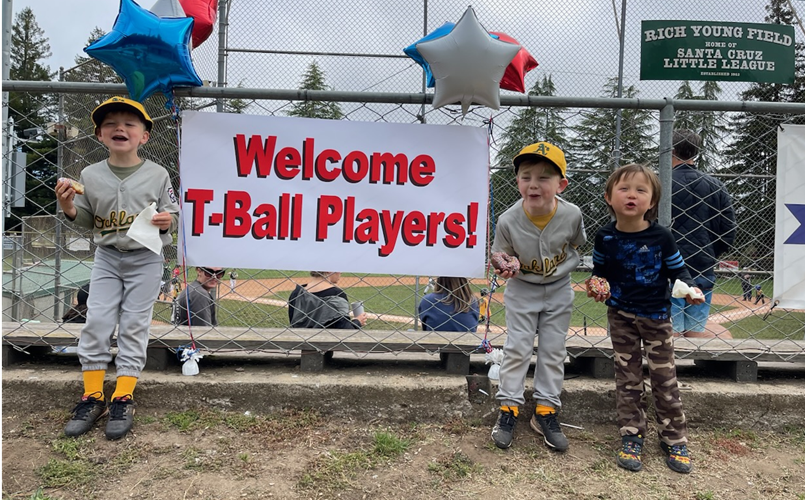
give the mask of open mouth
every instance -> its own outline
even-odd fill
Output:
[[[123,142],[128,141],[128,138],[124,136],[120,135],[116,135],[112,137],[112,140],[116,142]]]
[[[636,206],[636,204],[634,203],[627,203],[626,206],[628,208],[635,208]]]

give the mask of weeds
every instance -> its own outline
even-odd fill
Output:
[[[378,456],[388,458],[394,458],[405,452],[411,444],[411,440],[399,438],[390,433],[384,432],[379,432],[374,435],[374,446],[373,453]]]
[[[404,453],[411,444],[412,440],[400,438],[391,433],[385,432],[376,432],[373,437],[373,447],[371,453],[361,450],[345,453],[328,453],[317,459],[298,482],[299,487],[305,489],[321,488],[334,489],[342,489],[348,487],[359,471],[372,469],[384,462],[390,461]]]
[[[45,494],[44,493],[41,487],[38,490],[32,494],[29,500],[57,500],[55,498]]]
[[[431,462],[427,465],[430,472],[438,475],[445,480],[452,481],[469,477],[475,474],[480,474],[484,468],[480,465],[475,463],[462,452],[458,451],[449,456],[437,461]]]
[[[715,495],[712,491],[708,490],[709,491],[701,492],[697,492],[695,495],[695,499],[698,500],[715,500]]]
[[[51,459],[49,462],[37,470],[37,473],[44,483],[45,487],[55,487],[76,486],[86,484],[94,479],[96,472],[93,468],[87,461],[83,460],[70,461],[57,459]]]

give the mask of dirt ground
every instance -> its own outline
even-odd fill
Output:
[[[665,465],[654,434],[647,440],[643,471],[635,474],[618,468],[613,460],[619,440],[614,425],[565,430],[572,443],[569,453],[559,454],[549,451],[523,421],[518,427],[513,448],[503,451],[492,447],[487,423],[457,419],[440,422],[419,422],[390,428],[368,414],[361,420],[336,420],[308,411],[287,411],[263,416],[201,409],[160,414],[142,411],[136,415],[134,433],[120,442],[106,441],[101,424],[81,438],[65,438],[60,432],[68,416],[66,410],[41,411],[28,407],[2,413],[3,499],[47,500],[132,498],[158,500],[268,498],[352,499],[403,498],[407,500],[439,498],[618,499],[658,500],[663,499],[805,499],[805,428],[776,433],[745,429],[691,430],[691,449],[695,471],[689,476],[673,473]]]

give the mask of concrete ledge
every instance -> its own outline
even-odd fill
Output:
[[[166,373],[146,372],[137,386],[136,397],[140,411],[158,413],[207,406],[234,411],[269,412],[284,408],[312,408],[325,415],[399,423],[426,420],[443,421],[456,416],[493,422],[497,407],[491,394],[487,399],[474,394],[470,403],[467,380],[464,376],[446,374],[437,370],[438,362],[424,365],[387,363],[383,366],[367,364],[345,365],[342,360],[334,371],[319,373],[300,372],[296,363],[287,360],[268,364],[225,366],[206,366],[202,359],[200,375],[193,377],[182,376],[180,370]],[[775,430],[790,426],[805,426],[805,384],[797,378],[758,383],[736,384],[732,381],[683,377],[681,381],[683,401],[690,426],[711,429],[721,427],[759,427]],[[3,408],[45,404],[65,411],[73,406],[82,389],[80,368],[76,366],[28,364],[18,368],[4,369],[2,374]],[[579,377],[564,381],[562,421],[571,424],[602,423],[615,425],[614,381]],[[113,371],[107,377],[107,396],[113,391]],[[472,372],[486,374],[485,366],[473,363]],[[532,402],[523,409],[529,413],[534,410]]]

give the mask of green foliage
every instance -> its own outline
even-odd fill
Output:
[[[702,143],[700,149],[701,153],[697,161],[697,168],[711,172],[716,170],[721,164],[721,146],[718,141],[729,134],[729,127],[725,125],[725,112],[680,110],[675,112],[675,119],[674,128],[679,129],[687,129],[695,131],[701,137]],[[675,99],[694,100],[717,100],[722,91],[717,81],[706,81],[702,82],[698,93],[693,90],[689,81],[684,81],[678,89]]]
[[[54,497],[52,497],[44,493],[41,487],[38,490],[32,494],[29,500],[58,500]]]
[[[41,63],[51,55],[48,39],[38,24],[31,8],[26,7],[17,14],[12,27],[10,76],[11,80],[46,81],[51,79],[50,68]],[[49,109],[53,103],[52,99],[43,94],[14,92],[9,95],[9,114],[14,120],[17,133],[21,133],[24,129],[40,126],[52,116],[53,110]]]
[[[736,113],[731,123],[733,142],[726,147],[725,155],[729,162],[728,170],[738,176],[728,185],[735,208],[738,230],[735,244],[737,248],[751,249],[749,258],[756,263],[755,267],[766,270],[773,270],[773,258],[765,258],[774,254],[774,227],[767,222],[775,220],[777,141],[777,131],[779,126],[785,123],[805,123],[805,115],[768,114]],[[745,101],[790,102],[805,102],[805,43],[795,42],[795,79],[793,85],[774,83],[753,83],[739,96]],[[772,24],[795,24],[794,14],[786,0],[769,0],[765,22]],[[770,176],[771,180],[766,180],[758,176]]]
[[[374,446],[373,453],[378,456],[388,458],[394,458],[405,452],[411,444],[411,440],[407,439],[402,439],[388,432],[379,432],[374,434]]]
[[[564,149],[566,145],[566,131],[567,127],[563,115],[565,108],[552,108],[526,107],[517,112],[515,117],[506,129],[504,133],[502,145],[496,156],[496,164],[497,168],[511,169],[513,159],[523,147],[536,142],[545,141],[555,144]],[[556,88],[550,75],[543,77],[543,81],[537,81],[528,92],[528,96],[551,96],[556,95]]]
[[[288,111],[288,116],[326,119],[340,119],[344,116],[338,103],[334,102],[310,101],[293,102],[290,112]],[[303,90],[332,90],[332,88],[326,84],[325,74],[314,60],[309,66],[303,77],[299,88]]]
[[[96,473],[90,464],[84,460],[69,460],[51,459],[43,466],[37,469],[37,473],[46,487],[59,487],[84,485],[94,480]]]

